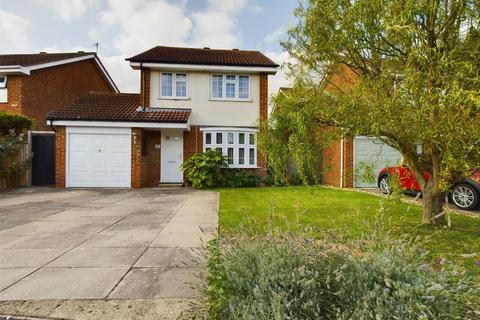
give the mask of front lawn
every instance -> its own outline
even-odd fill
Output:
[[[469,274],[480,275],[480,266],[476,265],[480,258],[480,219],[457,215],[452,215],[452,225],[451,229],[420,225],[422,210],[419,206],[402,203],[389,208],[383,215],[379,214],[383,199],[373,195],[358,192],[322,187],[301,187],[250,188],[242,189],[220,189],[220,230],[222,234],[235,235],[245,225],[252,227],[256,233],[265,233],[270,223],[275,227],[291,230],[300,227],[312,227],[315,234],[315,229],[327,230],[334,234],[343,234],[347,233],[353,235],[371,231],[373,222],[383,221],[386,226],[394,232],[400,234],[409,234],[413,236],[431,236],[431,240],[426,244],[427,248],[432,254],[432,259],[437,262],[444,258],[465,266]]]

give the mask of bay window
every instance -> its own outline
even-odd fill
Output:
[[[186,73],[181,73],[163,72],[160,76],[160,98],[170,98],[174,99],[176,98],[183,99],[187,98],[188,90],[188,79]]]
[[[223,74],[225,75],[213,74],[211,80],[211,98],[215,100],[250,100],[250,77],[247,75],[239,75]]]
[[[257,168],[257,150],[255,137],[256,133],[253,129],[242,129],[246,131],[231,129],[233,130],[221,129],[203,129],[203,139],[204,143],[203,148],[204,151],[213,150],[220,150],[227,159],[227,162],[230,168]]]

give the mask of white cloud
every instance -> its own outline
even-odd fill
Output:
[[[250,11],[255,13],[259,13],[264,11],[264,8],[260,5],[255,3],[251,3],[253,4],[250,4],[248,8],[249,10]]]
[[[100,0],[37,0],[35,1],[55,12],[57,16],[66,21],[71,21],[80,18],[86,10],[90,7],[98,4]]]
[[[140,80],[140,72],[132,69],[127,61],[125,61],[125,56],[121,55],[116,55],[118,56],[100,57],[100,58],[107,70],[121,92],[139,92]]]
[[[222,0],[224,1],[209,0],[207,5],[206,10],[192,14],[194,25],[192,32],[192,43],[196,46],[209,46],[213,48],[236,48],[240,47],[240,35],[236,30],[237,17],[247,4],[247,0]]]
[[[12,13],[0,9],[0,49],[1,47],[3,52],[8,51],[12,52],[20,50],[24,50],[28,48],[29,42],[29,38],[28,31],[30,23],[28,20]]]
[[[109,0],[107,8],[101,15],[101,19],[102,25],[106,28],[112,28],[117,35],[113,40],[114,45],[122,54],[129,55],[135,54],[159,44],[174,45],[182,45],[184,44],[192,25],[191,20],[185,15],[183,4],[178,5],[174,5],[164,0],[152,1],[141,0],[127,1]]]
[[[270,34],[265,37],[262,43],[265,44],[272,44],[276,43],[282,39],[284,37],[286,37],[287,32],[285,28],[283,27],[279,27]]]

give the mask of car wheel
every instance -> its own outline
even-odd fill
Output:
[[[471,210],[475,208],[478,204],[479,200],[479,196],[476,190],[471,186],[467,184],[464,183],[457,185],[453,188],[451,196],[453,202],[458,208],[466,210]]]
[[[382,176],[379,181],[379,187],[380,189],[383,194],[391,194],[391,189],[389,181],[389,177],[386,175],[384,176]]]

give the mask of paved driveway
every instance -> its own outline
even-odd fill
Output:
[[[201,253],[202,242],[207,241],[216,231],[218,223],[218,194],[213,192],[181,189],[105,190],[57,190],[45,188],[32,188],[0,195],[0,300],[87,299],[137,299],[190,298],[198,296],[204,262]]]

